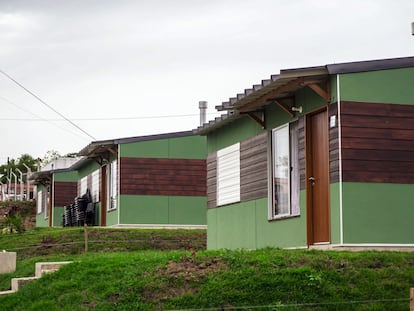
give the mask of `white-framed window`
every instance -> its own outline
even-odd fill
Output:
[[[98,169],[91,174],[91,191],[92,201],[95,202],[99,202],[99,198],[100,182],[100,170]]]
[[[272,160],[272,171],[271,192],[269,215],[270,220],[271,219],[300,215],[299,196],[299,191],[300,175],[299,168],[298,145],[298,122],[296,121],[272,130],[272,146],[271,150]]]
[[[87,189],[87,176],[83,177],[80,181],[80,189],[79,196],[83,196],[86,193]]]
[[[37,203],[36,201],[37,207],[37,213],[39,214],[41,213],[43,208],[42,203],[42,195],[43,195],[42,191],[38,191],[37,194]]]
[[[43,209],[45,213],[45,219],[47,219],[49,218],[49,214],[50,196],[50,188],[48,185],[47,190],[48,191],[43,192],[43,196],[44,200],[42,200],[43,205],[44,207]]]
[[[118,169],[117,160],[112,161],[108,166],[107,181],[108,190],[107,188],[108,199],[107,200],[108,210],[112,210],[117,208],[117,204],[118,178]]]
[[[217,205],[223,205],[238,202],[240,201],[240,142],[220,150],[217,153]]]

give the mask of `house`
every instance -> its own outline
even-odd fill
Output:
[[[65,206],[74,202],[75,197],[82,197],[88,192],[94,207],[94,224],[101,226],[165,227],[206,228],[206,137],[192,134],[192,131],[170,133],[97,141],[91,143],[81,150],[78,154],[83,157],[68,169],[76,175],[75,192],[70,199],[65,202]],[[51,209],[59,209],[55,213],[61,224],[64,211],[57,206],[52,204]]]
[[[196,129],[195,133],[207,136],[207,197],[208,249],[241,248],[254,249],[266,247],[298,248],[315,247],[414,247],[414,126],[414,57],[333,64],[323,66],[283,70],[215,108],[226,113]]]
[[[64,206],[73,201],[77,193],[77,182],[78,176],[77,172],[71,169],[71,166],[75,164],[80,158],[67,158],[63,157],[58,159],[53,160],[39,171],[32,174],[30,178],[36,186],[36,192],[35,196],[37,208],[36,221],[36,227],[50,227],[61,226],[62,217]]]

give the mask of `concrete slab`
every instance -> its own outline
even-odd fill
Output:
[[[15,272],[16,268],[16,252],[0,252],[0,274],[8,273],[12,273]]]

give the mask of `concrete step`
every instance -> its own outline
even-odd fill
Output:
[[[62,262],[39,262],[35,264],[35,276],[31,277],[12,278],[11,283],[11,290],[6,291],[2,291],[0,292],[0,296],[14,293],[19,290],[22,286],[29,282],[36,280],[40,278],[46,274],[55,272],[56,271],[62,266],[71,263],[71,261],[66,261]]]
[[[32,281],[38,279],[38,277],[23,277],[21,278],[12,278],[11,283],[11,290],[15,292],[16,291],[20,288],[27,283]]]
[[[8,291],[0,291],[0,296],[5,295],[11,294],[15,292],[16,291],[10,290],[6,290]]]
[[[35,264],[35,276],[39,278],[48,273],[51,273],[57,271],[62,266],[71,263],[71,261],[65,261],[63,262],[39,262]]]

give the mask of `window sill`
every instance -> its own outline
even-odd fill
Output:
[[[109,213],[117,210],[117,208],[112,208],[114,209],[108,209],[107,212]]]
[[[288,215],[280,216],[269,219],[268,218],[268,222],[272,222],[276,221],[289,219],[296,218],[300,217],[301,215],[299,214],[297,215]]]

